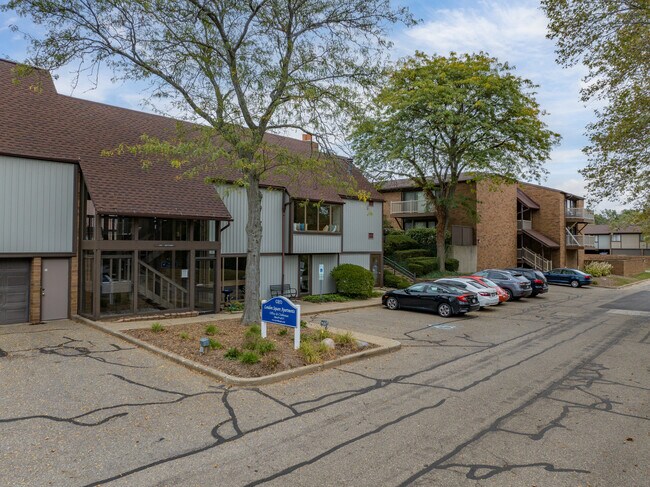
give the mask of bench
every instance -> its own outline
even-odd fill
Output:
[[[298,297],[298,293],[296,289],[291,287],[288,283],[283,285],[270,285],[270,291],[272,297],[283,296],[291,298],[295,298]]]

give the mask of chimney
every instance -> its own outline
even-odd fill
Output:
[[[312,135],[310,134],[305,133],[303,134],[302,135],[302,141],[305,142],[311,142],[311,146],[312,152],[319,152],[319,148],[318,143],[312,141]]]

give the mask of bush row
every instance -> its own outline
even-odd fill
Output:
[[[438,269],[438,261],[437,257],[415,257],[407,259],[406,264],[408,269],[419,277],[425,275]],[[448,271],[457,271],[459,266],[459,261],[455,259],[449,258],[445,262],[445,269]]]
[[[606,262],[593,261],[584,266],[584,270],[593,277],[598,277],[607,276],[611,274],[613,267],[610,263]]]

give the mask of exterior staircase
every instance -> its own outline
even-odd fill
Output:
[[[140,278],[138,292],[143,298],[163,309],[185,308],[189,306],[188,290],[147,264],[139,262],[140,270],[139,274]]]
[[[384,273],[389,272],[402,277],[406,279],[412,283],[415,281],[416,277],[415,273],[411,272],[405,267],[393,260],[386,257],[385,256],[383,260],[384,264]]]
[[[540,255],[527,248],[523,247],[517,249],[517,255],[518,261],[529,265],[533,268],[545,272],[552,270],[552,261],[544,258]]]

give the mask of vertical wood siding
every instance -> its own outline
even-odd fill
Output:
[[[282,272],[281,267],[282,261],[281,256],[261,256],[260,269],[260,294],[261,298],[266,300],[270,299],[270,286],[274,284],[281,284],[281,278]]]
[[[245,189],[231,186],[218,186],[217,191],[233,218],[231,224],[222,234],[222,254],[242,254],[247,252],[247,236],[246,232],[247,216],[247,203]],[[262,190],[262,227],[263,231],[261,253],[280,253],[282,249],[282,191],[276,190]]]
[[[312,256],[312,287],[311,292],[315,295],[319,294],[320,287],[318,271],[319,269],[319,264],[324,264],[324,269],[323,294],[332,293],[336,293],[336,285],[334,280],[331,276],[331,272],[338,264],[338,254],[321,254]]]
[[[382,252],[382,202],[375,202],[373,206],[357,200],[346,200],[343,213],[343,252]],[[374,234],[374,238],[369,238],[370,233]]]
[[[0,252],[15,253],[73,252],[74,208],[75,190],[74,186],[76,165],[72,164],[60,163],[0,156]]]
[[[360,266],[366,269],[370,270],[370,254],[364,253],[358,253],[353,254],[341,254],[340,259],[340,264],[351,264]]]
[[[308,254],[323,253],[327,254],[340,252],[341,248],[341,235],[324,233],[322,234],[301,234],[296,232],[293,236],[293,253],[298,254]]]

